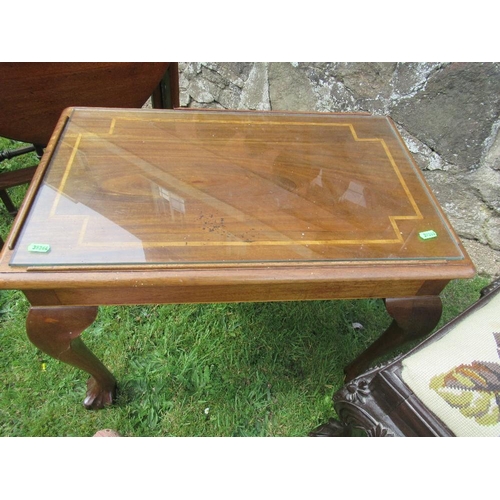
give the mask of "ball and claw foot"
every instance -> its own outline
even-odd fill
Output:
[[[96,381],[93,377],[90,377],[87,382],[87,390],[86,397],[83,403],[86,409],[91,410],[95,410],[102,409],[113,404],[116,398],[116,382],[111,389],[103,389]]]

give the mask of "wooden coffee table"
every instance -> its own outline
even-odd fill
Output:
[[[347,379],[353,378],[375,358],[407,340],[421,337],[433,330],[441,315],[440,292],[451,279],[473,277],[474,267],[389,118],[358,114],[243,112],[178,110],[173,111],[70,108],[63,113],[0,258],[0,288],[22,290],[31,304],[26,328],[30,340],[47,354],[90,373],[85,407],[100,408],[113,402],[117,382],[111,373],[84,345],[79,334],[95,320],[98,305],[383,298],[393,322],[380,338],[346,368]]]

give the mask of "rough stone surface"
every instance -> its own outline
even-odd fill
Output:
[[[496,128],[492,135],[491,146],[487,150],[485,157],[484,164],[489,167],[495,170],[500,170],[500,122],[496,122]]]
[[[363,111],[391,116],[413,156],[426,177],[456,231],[464,242],[480,273],[500,276],[500,63],[452,63],[444,62],[390,63],[310,62],[236,63],[208,62],[204,63],[180,63],[180,90],[181,106],[237,109],[342,112]]]
[[[500,276],[500,252],[492,249],[488,245],[483,245],[475,240],[463,239],[463,244],[465,248],[475,265],[477,270],[477,273],[484,276]]]
[[[398,123],[443,157],[447,161],[465,169],[479,166],[484,146],[500,113],[500,65],[489,63],[454,63],[433,74],[423,89],[410,99],[403,99],[394,106],[391,114]]]
[[[488,242],[485,230],[488,222],[491,218],[491,214],[487,207],[477,199],[474,193],[470,191],[462,192],[461,187],[466,180],[467,175],[461,174],[454,174],[447,172],[435,171],[427,173],[426,178],[433,192],[436,196],[441,206],[446,213],[450,222],[457,233],[464,238],[476,240],[486,245]],[[477,206],[476,210],[472,211],[470,206]]]
[[[307,75],[300,68],[289,63],[274,63],[269,65],[269,73],[270,101],[273,110],[284,110],[309,111],[316,108],[316,98]]]
[[[270,110],[269,91],[269,81],[268,68],[266,63],[255,63],[246,80],[246,84],[242,89],[239,105],[239,108],[261,110]]]
[[[495,170],[485,165],[483,165],[471,175],[471,186],[476,192],[479,198],[492,210],[498,215],[500,215],[500,170]]]

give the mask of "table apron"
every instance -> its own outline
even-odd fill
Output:
[[[339,282],[322,282],[308,283],[292,282],[286,283],[205,285],[189,286],[185,285],[167,286],[143,286],[139,284],[129,287],[85,288],[87,287],[31,290],[22,290],[33,306],[80,305],[119,305],[197,303],[248,302],[292,301],[408,297],[427,295],[438,295],[448,282],[448,280],[392,280],[362,281],[350,280]]]

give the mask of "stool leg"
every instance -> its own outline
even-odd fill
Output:
[[[393,320],[387,330],[359,356],[345,368],[346,381],[350,381],[364,371],[377,358],[404,344],[409,341],[421,338],[430,333],[438,323],[442,312],[442,303],[439,296],[418,296],[406,298],[394,298],[385,300],[386,308]]]
[[[88,349],[79,337],[85,328],[91,325],[97,316],[98,307],[57,306],[55,307],[31,307],[27,319],[27,333],[31,342],[41,350],[54,358],[85,371],[92,376],[87,383],[87,394],[83,405],[88,409],[99,409],[112,403],[116,394],[116,381],[114,377],[95,355]]]
[[[0,190],[0,198],[4,204],[6,209],[13,218],[17,215],[17,208],[15,207],[6,190]]]

